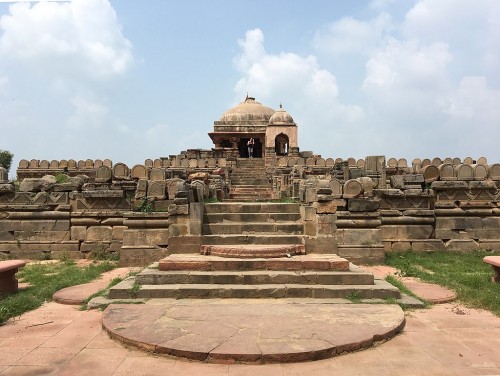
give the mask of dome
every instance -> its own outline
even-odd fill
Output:
[[[280,103],[280,108],[273,114],[269,120],[269,125],[295,125],[295,123],[291,115],[284,109],[283,109],[281,104]]]
[[[220,122],[224,122],[245,123],[254,121],[267,123],[275,111],[272,109],[263,105],[255,100],[255,98],[247,96],[245,100],[236,106],[230,109],[223,114],[220,119]]]

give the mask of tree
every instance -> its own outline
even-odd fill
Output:
[[[14,155],[10,152],[6,150],[1,150],[0,148],[0,167],[2,167],[4,168],[9,172]]]

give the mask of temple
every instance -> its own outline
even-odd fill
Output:
[[[247,143],[250,138],[255,139],[254,157],[263,158],[269,162],[276,156],[298,156],[299,150],[297,136],[297,126],[291,116],[281,107],[276,111],[259,103],[252,97],[247,96],[243,102],[223,113],[220,119],[214,122],[214,130],[208,134],[213,142],[216,150],[221,150],[223,155],[232,156],[243,158],[248,157]]]

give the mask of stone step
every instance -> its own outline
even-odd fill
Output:
[[[211,245],[240,245],[251,244],[264,245],[287,244],[304,244],[303,236],[299,235],[289,235],[251,234],[245,235],[219,234],[217,235],[203,235],[201,241],[202,244]]]
[[[215,203],[205,204],[205,212],[208,213],[279,213],[300,213],[300,204],[294,203],[228,203],[221,202]]]
[[[232,222],[259,222],[263,223],[286,222],[296,222],[301,221],[301,217],[300,213],[287,213],[277,212],[275,213],[209,213],[205,214],[204,219],[205,224],[221,223]]]
[[[158,266],[161,271],[171,270],[223,271],[221,270],[231,271],[254,270],[295,271],[312,270],[333,271],[349,271],[349,261],[334,254],[316,254],[300,255],[287,258],[257,258],[249,259],[231,258],[207,255],[193,254],[172,254],[160,260]]]
[[[245,222],[243,223],[221,223],[203,224],[202,231],[204,235],[229,234],[240,234],[244,235],[249,234],[262,234],[269,233],[287,235],[299,235],[303,234],[304,226],[300,223],[279,223],[257,222],[251,223]]]
[[[242,202],[244,201],[248,202],[261,201],[267,201],[271,199],[272,198],[272,194],[260,194],[252,195],[243,193],[237,194],[239,193],[231,193],[231,191],[229,195],[231,199]]]
[[[200,245],[200,254],[224,257],[229,258],[272,258],[289,257],[297,255],[305,255],[305,246],[302,244],[285,244],[281,245]]]
[[[161,271],[157,269],[151,269],[147,268],[136,275],[136,282],[141,285],[185,284],[242,284],[246,285],[277,284],[293,284],[336,285],[374,285],[374,274],[348,271],[278,271],[213,271],[209,272],[205,271]]]
[[[401,296],[399,290],[385,281],[378,280],[372,285],[331,285],[319,284],[315,285],[307,284],[258,284],[253,285],[227,284],[175,284],[153,285],[141,285],[139,290],[132,292],[134,284],[127,279],[111,288],[109,294],[110,299],[139,298],[170,298],[179,299],[194,298],[198,299],[211,298],[316,298],[323,299],[340,298],[363,299],[381,299],[392,298],[397,299]]]
[[[231,189],[236,191],[243,192],[272,192],[272,188],[268,186],[261,185],[243,184],[232,184]]]

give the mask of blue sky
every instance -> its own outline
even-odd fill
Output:
[[[256,0],[250,1],[75,0],[55,2],[41,1],[24,2],[0,1],[0,148],[15,153],[15,167],[20,159],[110,159],[132,166],[147,159],[176,154],[188,148],[211,148],[208,133],[222,113],[242,100],[247,93],[269,107],[278,108],[281,102],[299,125],[299,147],[327,157],[360,158],[370,155],[412,159],[417,158],[486,156],[490,162],[500,162],[499,134],[500,110],[500,2],[495,0],[450,0],[282,1]]]

